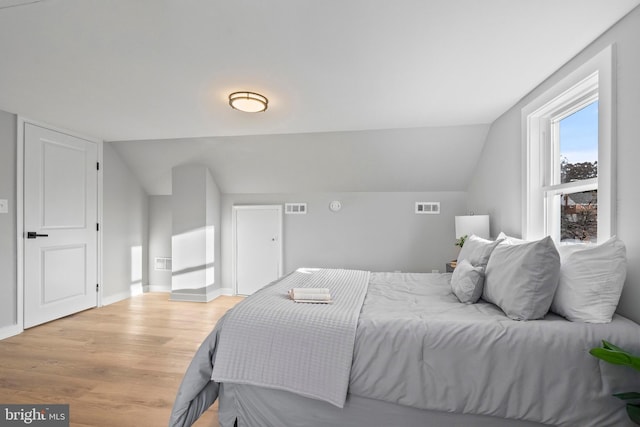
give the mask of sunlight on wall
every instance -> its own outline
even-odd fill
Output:
[[[215,230],[213,226],[207,226],[172,236],[172,290],[204,288],[214,283],[214,242]]]
[[[131,248],[131,262],[130,266],[131,272],[130,292],[131,296],[139,295],[143,293],[142,279],[143,259],[142,246],[135,246]]]

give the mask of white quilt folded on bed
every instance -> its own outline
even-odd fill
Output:
[[[366,294],[370,272],[353,270],[327,269],[300,269],[279,281],[268,286],[236,306],[226,317],[224,327],[221,331],[211,379],[217,382],[232,382],[281,389],[328,402],[339,407],[343,407],[348,389],[358,317]],[[288,290],[294,288],[329,288],[333,300],[333,304],[297,304],[288,297]]]

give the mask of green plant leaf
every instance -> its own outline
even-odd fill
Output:
[[[640,405],[634,404],[630,404],[630,403],[626,405],[626,407],[627,413],[630,419],[636,424],[640,425]]]
[[[611,343],[608,342],[604,340],[602,342],[603,348],[610,350],[626,353],[626,351],[621,348],[616,346]]]
[[[460,247],[461,248],[462,248],[465,242],[468,237],[468,235],[464,235],[464,236],[459,237],[456,241],[455,245]]]
[[[595,357],[609,363],[620,365],[629,365],[640,372],[640,357],[635,356],[616,346],[604,340],[603,339],[601,348],[593,348],[588,352]],[[626,405],[626,410],[629,417],[635,424],[640,425],[640,403],[636,402],[631,403],[629,402]],[[640,392],[628,392],[624,393],[617,393],[613,395],[618,398],[625,401],[636,401],[640,400]]]
[[[618,365],[632,365],[631,356],[626,353],[618,351],[610,350],[603,348],[593,348],[588,352],[595,357],[610,363]]]
[[[629,353],[621,348],[603,340],[603,347],[591,349],[590,352],[593,356],[613,364],[624,365],[630,366],[640,372],[640,358]]]
[[[640,393],[638,392],[627,392],[623,393],[617,393],[612,395],[622,400],[633,400],[640,399]]]

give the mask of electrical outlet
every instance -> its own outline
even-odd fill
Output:
[[[0,199],[0,213],[8,213],[8,200],[6,199]]]
[[[437,269],[433,269],[432,268],[431,273],[439,273],[439,270]]]

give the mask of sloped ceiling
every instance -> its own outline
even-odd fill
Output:
[[[164,194],[168,189],[149,178],[156,175],[166,180],[167,170],[181,158],[189,159],[203,152],[223,192],[350,189],[406,191],[431,187],[464,190],[490,123],[633,8],[640,0],[436,0],[355,0],[337,1],[279,0],[45,0],[21,4],[14,0],[0,0],[0,109],[109,141],[138,141],[113,144],[152,194]],[[259,114],[243,114],[228,107],[227,95],[236,90],[254,90],[269,97],[269,110]],[[324,172],[343,155],[350,163],[335,167],[331,177]],[[265,159],[278,166],[266,177]],[[300,179],[302,166],[315,175]],[[371,130],[385,130],[374,138]],[[388,168],[380,179],[380,166]],[[458,164],[469,166],[461,173]],[[453,157],[451,147],[459,148]]]
[[[111,143],[130,165],[134,165],[143,185],[150,194],[171,194],[171,168],[179,164],[195,163],[207,165],[220,189],[226,193],[280,193],[366,191],[454,191],[466,188],[480,153],[488,129],[487,125],[345,132],[199,138],[151,141],[132,141]]]

